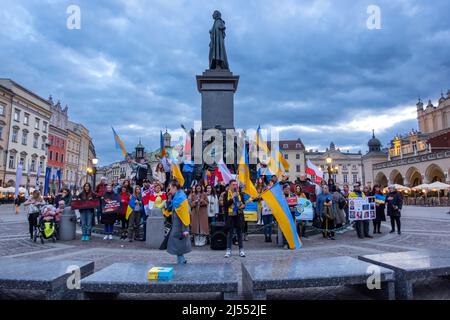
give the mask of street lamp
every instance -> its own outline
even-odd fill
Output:
[[[328,178],[329,182],[328,180],[329,183],[333,172],[337,173],[339,169],[338,165],[337,164],[334,168],[332,164],[333,160],[331,157],[327,157],[326,159],[328,175],[329,179]]]
[[[96,183],[97,166],[99,161],[97,158],[93,158],[92,160],[93,168],[93,185],[95,189]]]

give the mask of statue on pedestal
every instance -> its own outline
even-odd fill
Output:
[[[226,35],[225,30],[226,30],[225,23],[221,17],[221,13],[216,10],[213,14],[214,23],[212,28],[210,31],[211,42],[210,42],[209,65],[210,70],[219,69],[229,70],[228,61],[225,48],[225,39]]]

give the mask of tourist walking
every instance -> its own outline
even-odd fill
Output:
[[[167,250],[168,253],[177,256],[177,264],[185,264],[187,263],[186,259],[184,255],[192,251],[191,242],[189,234],[189,226],[184,224],[176,212],[175,208],[172,201],[177,195],[182,197],[182,194],[177,193],[184,193],[178,181],[173,179],[169,185],[169,198],[167,202],[167,208],[172,214],[172,227],[168,237]]]
[[[232,251],[232,244],[233,232],[235,231],[237,236],[239,248],[239,253],[240,257],[246,257],[243,248],[243,243],[242,230],[244,223],[244,217],[243,210],[245,206],[243,194],[239,191],[239,186],[236,180],[230,180],[229,184],[229,188],[224,198],[224,203],[225,221],[227,236],[227,250],[225,255],[225,259],[231,257]]]
[[[87,209],[79,209],[81,223],[82,235],[81,240],[86,241],[90,240],[93,219],[96,208],[91,208]],[[78,196],[81,201],[93,201],[96,197],[92,190],[91,184],[86,182],[83,186],[82,190]]]
[[[397,225],[397,231],[400,236],[401,232],[401,224],[400,220],[403,201],[401,193],[396,190],[395,186],[392,185],[388,187],[388,192],[386,201],[387,203],[387,214],[390,218],[391,224],[391,229],[390,233],[395,233],[395,225]]]
[[[141,192],[141,186],[135,186],[133,195],[131,196],[130,203],[132,203],[132,207],[133,209],[129,217],[128,238],[129,242],[133,242],[133,240],[138,240],[139,230],[139,226],[141,221],[141,217],[143,208]]]
[[[382,221],[386,221],[385,208],[385,203],[377,202],[376,200],[376,216],[373,222],[374,232],[373,230],[374,235],[376,233],[381,234],[381,223]],[[376,195],[383,195],[381,188],[379,185],[375,185],[373,189],[373,194]]]
[[[209,235],[208,216],[208,199],[207,194],[203,192],[203,187],[198,183],[194,188],[192,192],[189,197],[189,204],[191,208],[191,231],[194,236],[194,242],[196,246],[202,246],[206,244],[206,236]]]

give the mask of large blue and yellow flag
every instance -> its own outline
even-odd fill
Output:
[[[164,139],[162,132],[161,130],[160,133],[160,148],[161,152],[160,155],[162,158],[166,157],[167,154],[165,146]]]
[[[259,126],[256,133],[256,143],[259,148],[260,149],[265,153],[268,155],[271,154],[273,155],[269,158],[269,161],[268,166],[273,168],[274,170],[273,174],[280,174],[282,173],[281,169],[282,168],[278,169],[275,167],[279,167],[280,162],[285,171],[289,171],[290,166],[289,165],[289,164],[284,157],[277,143],[271,153],[267,144],[262,137],[261,133],[261,129]]]
[[[179,190],[175,195],[172,201],[172,204],[174,209],[178,216],[185,226],[189,226],[190,225],[190,221],[189,206],[187,197],[185,193],[181,190]]]
[[[125,158],[127,155],[127,153],[125,147],[123,143],[116,132],[115,131],[113,127],[112,128],[113,134],[114,136],[116,149],[121,149],[124,156]]]
[[[242,191],[250,196],[250,197],[255,198],[259,195],[255,187],[250,178],[250,173],[248,155],[246,145],[244,141],[244,148],[242,157],[239,164],[238,171],[238,181],[244,185],[242,186],[244,186]]]
[[[298,249],[302,247],[301,241],[296,229],[296,225],[289,208],[289,206],[279,183],[276,183],[272,188],[268,189],[261,194],[262,198],[270,209],[277,222],[291,249]]]

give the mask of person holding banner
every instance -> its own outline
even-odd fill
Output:
[[[112,237],[113,232],[114,224],[116,220],[116,217],[120,210],[121,204],[121,200],[120,195],[116,195],[113,191],[111,184],[106,184],[106,191],[101,199],[101,206],[102,210],[101,215],[101,223],[103,223],[105,227],[105,235],[104,240],[113,240],[113,235]]]
[[[369,238],[373,238],[373,237],[369,235],[369,220],[357,220],[359,221],[355,221],[355,227],[357,234],[360,239],[363,239],[364,237]],[[361,190],[361,185],[359,182],[355,183],[353,188],[353,192],[350,193],[348,197],[349,199],[354,198],[364,198],[367,196]]]
[[[82,235],[81,240],[86,241],[90,240],[92,225],[94,214],[95,208],[88,209],[79,209],[81,223]],[[81,192],[77,197],[83,201],[90,201],[94,200],[95,196],[92,190],[91,183],[85,183]]]
[[[380,186],[379,185],[375,185],[373,189],[373,192],[375,196],[376,216],[377,217],[373,220],[374,234],[376,233],[380,234],[382,233],[380,229],[381,227],[381,223],[382,221],[386,221],[385,210],[385,201],[386,197],[383,194]]]

